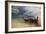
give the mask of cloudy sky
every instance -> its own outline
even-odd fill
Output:
[[[12,17],[14,18],[21,17],[25,17],[32,18],[36,16],[40,16],[41,14],[41,7],[31,6],[12,6]]]

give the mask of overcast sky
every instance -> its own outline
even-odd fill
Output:
[[[13,17],[28,17],[35,16],[33,17],[37,16],[40,16],[41,14],[41,7],[31,6],[12,6],[12,9]]]

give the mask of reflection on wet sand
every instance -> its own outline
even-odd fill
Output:
[[[18,18],[16,19],[12,19],[12,28],[16,28],[25,27],[38,27],[41,26],[37,23],[33,23],[35,22],[32,23],[29,19],[29,21],[26,21],[22,18]]]

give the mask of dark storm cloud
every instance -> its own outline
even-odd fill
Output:
[[[28,6],[13,6],[12,9],[13,17],[31,17],[32,18],[36,16],[40,16],[41,14],[41,8],[40,7]]]
[[[24,17],[24,13],[27,11],[25,11],[23,6],[15,6],[17,7],[13,6],[12,8],[12,12],[14,16],[12,17]]]

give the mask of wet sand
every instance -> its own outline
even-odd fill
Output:
[[[35,25],[37,24],[32,23],[25,22],[27,23],[25,23],[24,19],[12,19],[12,28],[17,28],[28,27],[40,27]]]

